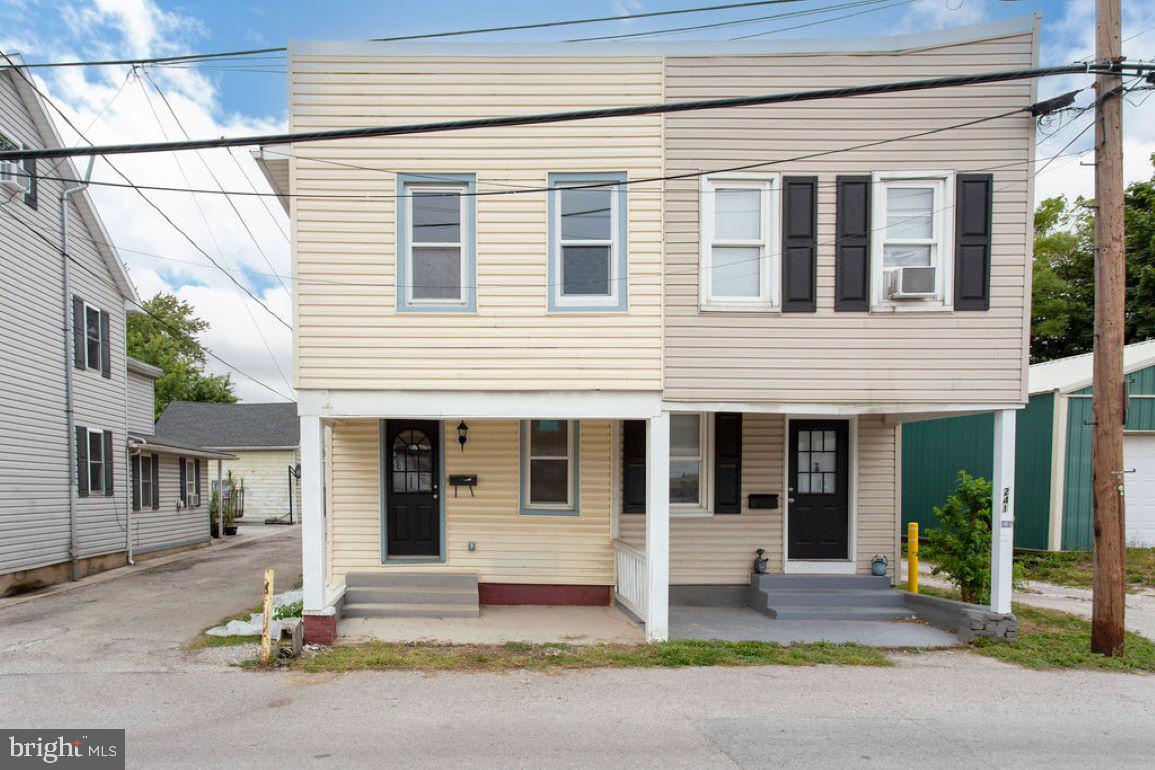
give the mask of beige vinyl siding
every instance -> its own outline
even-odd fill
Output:
[[[226,450],[239,458],[234,461],[224,461],[222,465],[225,478],[231,471],[235,482],[244,481],[245,509],[244,521],[248,523],[261,523],[265,517],[280,517],[289,514],[289,484],[288,469],[295,466],[299,460],[298,450]],[[300,518],[300,482],[295,479],[292,483],[293,510],[296,520]],[[216,481],[216,464],[212,461],[211,480]]]
[[[419,174],[475,174],[480,194],[545,185],[550,172],[624,172],[632,179],[661,175],[661,117],[642,117],[310,144],[290,166],[293,197],[296,385],[305,389],[571,389],[658,390],[661,386],[661,184],[631,186],[628,191],[628,312],[547,312],[547,198],[545,193],[476,196],[477,290],[475,313],[396,311],[396,199],[362,200],[310,198],[309,193],[396,195],[396,171]],[[326,56],[297,53],[291,65],[291,127],[294,131],[393,124],[605,106],[636,105],[660,101],[662,69],[659,58],[561,58]]]
[[[342,422],[331,428],[330,555],[332,578],[339,583],[347,571],[392,569],[453,570],[476,572],[481,582],[586,585],[609,585],[613,583],[613,556],[610,535],[610,423],[603,420],[581,422],[580,516],[519,514],[519,423],[511,420],[469,420],[469,441],[463,453],[457,444],[455,425],[447,424],[444,433],[446,474],[473,473],[480,479],[473,498],[465,488],[455,496],[452,488],[443,488],[446,505],[446,562],[431,564],[400,563],[400,567],[381,564],[379,423],[375,421]],[[476,551],[468,551],[468,542],[476,542]]]
[[[129,431],[150,434],[155,432],[154,411],[154,379],[148,376],[128,371],[128,421]]]
[[[784,555],[784,519],[788,506],[785,481],[786,418],[779,414],[748,414],[743,415],[742,512],[736,515],[694,516],[670,516],[670,584],[675,585],[732,585],[748,583],[757,548],[765,548],[769,572],[782,572]],[[868,573],[875,553],[886,556],[893,576],[896,516],[894,474],[895,450],[895,426],[886,424],[880,416],[858,418],[857,440],[858,486],[851,491],[857,505],[856,530],[857,572]],[[636,514],[621,515],[620,538],[641,548],[645,542],[645,516]],[[752,493],[779,493],[781,507],[771,510],[749,510],[747,497]]]
[[[59,243],[61,182],[46,179],[40,181],[37,210],[26,205],[21,197],[14,197],[0,214],[0,387],[0,572],[30,569],[69,559],[68,454],[75,452],[75,437],[67,435],[65,412],[62,270],[60,254],[52,244]],[[97,371],[73,369],[75,424],[113,432],[114,494],[77,499],[78,555],[82,558],[123,550],[126,544],[125,517],[129,503],[126,458],[126,393],[124,301],[102,256],[94,249],[93,235],[73,205],[69,215],[72,292],[110,314],[112,379],[105,379]],[[14,73],[0,71],[0,133],[17,143],[43,147],[46,141],[13,84]],[[72,366],[72,345],[69,341],[67,366]],[[31,233],[24,224],[44,236],[49,242]]]
[[[699,180],[670,180],[666,189],[665,395],[668,399],[851,403],[1018,402],[1025,397],[1025,334],[1029,323],[1030,195],[1028,158],[1032,157],[1033,120],[1025,114],[922,138],[765,167],[767,171],[818,177],[817,313],[708,312],[699,310]],[[837,175],[909,170],[980,171],[1001,164],[1017,164],[993,170],[995,189],[991,310],[903,314],[834,311],[835,182]],[[1032,101],[1031,81],[847,99],[669,115],[666,119],[666,172],[678,174],[826,151],[976,119],[1024,107]],[[667,58],[665,96],[668,101],[847,86],[1028,67],[1032,62],[1033,36],[1021,35],[893,55],[841,54]]]
[[[215,478],[215,462],[202,459],[201,505],[191,508],[179,508],[180,494],[179,457],[174,455],[159,455],[159,506],[156,510],[147,504],[132,514],[132,526],[134,538],[134,549],[141,553],[169,548],[210,539],[209,522],[210,488],[209,478]],[[193,473],[193,458],[187,458],[188,472]]]

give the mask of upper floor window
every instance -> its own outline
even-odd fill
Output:
[[[877,309],[912,310],[949,309],[953,262],[952,231],[953,183],[949,172],[882,172],[876,174],[872,234],[873,306]]]
[[[549,310],[625,310],[627,305],[626,208],[625,173],[583,174],[549,174],[548,236],[549,240]]]
[[[774,174],[702,177],[701,188],[700,278],[701,308],[709,310],[773,310],[779,307],[778,279],[780,260],[778,246],[778,175]]]
[[[85,303],[84,308],[85,350],[85,356],[86,368],[102,371],[102,357],[103,343],[101,319],[101,314],[99,309]]]
[[[523,421],[521,438],[522,470],[522,513],[577,513],[577,505],[575,448],[578,423],[571,420],[535,420]]]
[[[417,311],[471,311],[475,309],[476,258],[475,249],[475,183],[473,175],[448,174],[428,175],[403,175],[399,177],[398,224],[398,309]]]

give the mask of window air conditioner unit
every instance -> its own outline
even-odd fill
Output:
[[[937,268],[933,266],[907,266],[896,268],[890,271],[888,277],[887,295],[890,299],[899,300],[922,299],[932,298],[936,296],[937,277]]]
[[[15,161],[0,161],[0,188],[12,192],[21,192],[25,190],[27,186],[27,177],[23,175],[21,165]]]

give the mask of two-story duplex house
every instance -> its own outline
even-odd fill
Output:
[[[296,378],[301,419],[306,636],[331,640],[337,615],[445,614],[497,603],[622,603],[645,621],[648,639],[667,637],[668,603],[744,596],[756,549],[765,549],[768,571],[868,575],[878,555],[893,578],[899,553],[900,423],[933,415],[997,410],[1008,427],[1025,398],[1034,123],[1026,112],[1035,87],[1026,81],[812,102],[270,147],[257,154],[293,219]],[[290,122],[292,131],[411,123],[770,93],[1029,67],[1037,58],[1037,30],[1030,19],[902,38],[781,42],[552,45],[297,43],[290,46]]]
[[[187,492],[178,490],[181,469],[188,467],[191,481],[210,476],[208,461],[231,457],[186,446],[159,445],[146,439],[153,433],[153,383],[162,371],[125,355],[126,314],[139,307],[139,299],[86,190],[68,181],[81,179],[72,163],[28,163],[0,165],[0,554],[0,596],[98,572],[144,557],[204,543],[209,540],[208,501],[191,482]],[[43,101],[22,71],[6,67],[0,70],[0,145],[14,148],[63,146]],[[66,238],[67,256],[60,249]]]

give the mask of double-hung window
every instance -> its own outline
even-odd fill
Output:
[[[138,456],[139,470],[137,479],[138,483],[138,507],[154,505],[153,465],[155,461],[155,456],[150,454],[143,454]]]
[[[901,309],[924,310],[929,307],[948,308],[953,267],[952,228],[953,184],[948,172],[882,172],[875,175],[875,189],[872,231],[873,277],[873,304],[876,309]]]
[[[99,309],[85,303],[84,308],[84,314],[85,334],[84,338],[85,348],[85,359],[87,368],[98,371],[102,371],[102,361],[101,357],[103,347],[101,323],[101,313]]]
[[[105,463],[112,460],[104,456],[104,431],[88,430],[87,435],[88,488],[89,494],[100,495],[105,493]]]
[[[626,191],[624,174],[549,174],[550,201],[548,206],[550,310],[626,310],[627,292],[625,284],[627,273],[625,242]]]
[[[689,512],[706,510],[708,497],[707,482],[708,469],[709,439],[708,421],[705,414],[691,413],[675,413],[670,416],[670,451],[669,498],[672,512]]]
[[[398,309],[413,311],[472,311],[475,307],[475,186],[472,175],[399,175],[399,230]]]
[[[577,513],[577,506],[575,449],[578,424],[571,420],[535,420],[523,421],[521,438],[522,456],[522,513]]]
[[[780,261],[778,243],[779,178],[777,174],[703,177],[701,184],[701,246],[700,263],[701,307],[710,310],[773,310],[778,308],[778,280]]]

